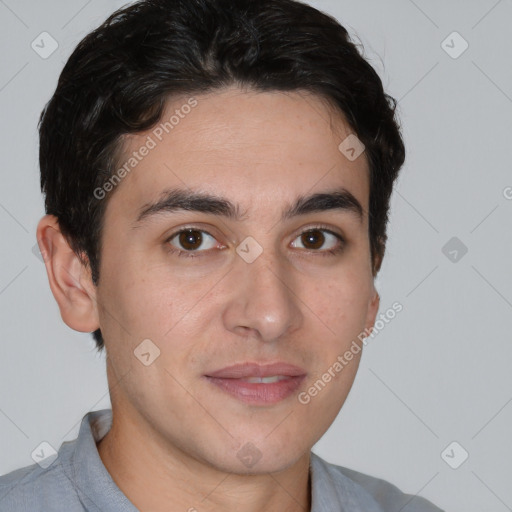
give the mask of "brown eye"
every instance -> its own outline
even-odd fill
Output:
[[[180,254],[184,252],[203,252],[215,246],[215,238],[205,231],[193,228],[188,228],[180,231],[171,236],[167,241],[170,245],[176,249]],[[208,246],[209,239],[214,242]],[[177,245],[171,241],[177,240]],[[206,242],[206,248],[204,246]]]
[[[306,245],[307,248],[317,249],[321,248],[325,240],[325,236],[322,234],[321,230],[314,230],[305,232],[301,235],[301,239],[302,243]]]
[[[296,240],[300,240],[302,247],[298,246],[304,249],[322,253],[329,253],[331,254],[340,251],[343,247],[343,238],[339,235],[327,229],[321,228],[314,228],[303,232]],[[324,246],[327,242],[327,247]]]
[[[202,236],[200,231],[196,230],[187,230],[182,232],[178,234],[178,240],[182,247],[187,250],[196,250],[201,245],[202,241]]]

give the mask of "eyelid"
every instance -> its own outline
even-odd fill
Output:
[[[334,229],[337,229],[325,224],[319,223],[317,224],[313,224],[305,228],[301,228],[295,236],[295,237],[306,232],[308,232],[316,229],[319,230],[325,231],[340,238],[344,240],[344,236],[339,232]]]

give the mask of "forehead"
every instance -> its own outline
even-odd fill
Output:
[[[338,147],[352,131],[339,112],[333,110],[321,97],[303,92],[261,92],[231,87],[206,94],[175,98],[167,103],[159,123],[145,132],[125,137],[117,168],[124,166],[127,171],[111,200],[114,208],[122,207],[125,215],[134,217],[143,205],[155,200],[165,190],[176,187],[202,191],[231,198],[250,212],[251,208],[258,206],[271,213],[273,204],[293,201],[298,196],[343,186],[355,196],[367,212],[368,206],[369,185],[367,161],[364,154],[351,162]]]

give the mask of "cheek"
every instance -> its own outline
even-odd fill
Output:
[[[139,268],[136,273],[124,262],[116,268],[110,268],[106,264],[102,269],[97,297],[100,316],[101,331],[111,358],[125,354],[132,355],[134,348],[145,339],[156,339],[159,330],[154,327],[160,325],[158,321],[160,312],[156,306],[161,302],[158,291],[139,274]],[[124,362],[131,364],[131,360]]]
[[[206,318],[211,318],[212,304],[207,295],[212,283],[205,279],[194,283],[186,282],[164,269],[152,268],[143,268],[139,266],[136,271],[129,273],[126,268],[118,270],[119,274],[108,284],[108,298],[103,299],[109,304],[108,311],[104,316],[105,325],[109,330],[112,349],[118,352],[123,364],[129,366],[134,364],[133,352],[144,340],[149,339],[157,347],[158,357],[155,361],[178,375],[184,375],[199,341],[208,327]],[[121,275],[132,275],[130,279],[121,279]],[[142,370],[137,360],[134,370]]]
[[[359,273],[348,271],[340,272],[336,279],[331,279],[328,285],[321,287],[317,286],[312,292],[310,300],[322,322],[316,322],[317,333],[323,332],[328,333],[317,346],[322,348],[322,362],[312,379],[313,384],[312,394],[318,393],[318,399],[312,400],[313,406],[333,420],[344,402],[355,378],[362,353],[361,341],[359,335],[363,332],[370,298],[371,280],[363,272]]]
[[[331,276],[327,283],[317,284],[306,293],[305,302],[313,313],[323,322],[319,323],[331,334],[330,339],[338,343],[342,340],[347,340],[347,336],[356,335],[363,329],[370,299],[370,284],[367,277],[361,274],[357,275],[349,272],[340,272],[338,276]]]
[[[125,258],[117,263],[111,257],[109,262],[105,261],[101,278],[101,300],[107,311],[106,322],[112,322],[114,316],[126,326],[126,330],[135,337],[154,335],[155,336],[160,332],[154,328],[160,325],[162,320],[167,319],[168,325],[172,316],[179,314],[179,310],[184,308],[180,289],[171,282],[165,282],[162,278],[162,274],[154,270],[143,259]],[[173,297],[171,298],[170,290],[172,290]],[[107,314],[112,311],[112,315]]]

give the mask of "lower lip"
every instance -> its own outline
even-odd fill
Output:
[[[217,378],[206,376],[207,380],[232,396],[246,403],[257,405],[268,405],[277,403],[285,399],[294,393],[303,381],[306,375],[301,376],[295,376],[288,379],[272,383],[252,383],[246,382],[240,379],[228,378]]]

